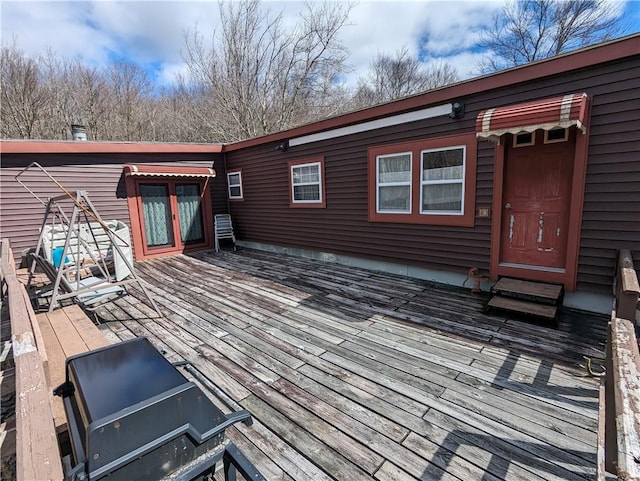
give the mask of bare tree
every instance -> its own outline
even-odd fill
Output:
[[[147,105],[146,101],[152,94],[152,85],[147,74],[142,68],[133,63],[125,61],[117,61],[110,65],[107,74],[107,79],[109,86],[112,104],[112,111],[108,122],[110,140],[124,140],[129,141],[145,139],[150,140],[150,130]]]
[[[198,121],[219,141],[229,141],[253,137],[287,128],[298,122],[311,120],[323,114],[317,110],[326,105],[340,73],[344,72],[347,50],[338,40],[338,33],[346,24],[351,5],[338,2],[332,3],[309,2],[294,28],[286,31],[282,14],[274,16],[262,7],[258,0],[243,0],[239,2],[220,3],[222,29],[211,44],[207,45],[198,30],[187,35],[185,59],[191,75],[182,81],[180,88],[183,93],[189,92],[196,102],[206,108]]]
[[[108,133],[106,124],[110,110],[110,95],[107,81],[104,74],[95,67],[87,67],[80,58],[69,59],[60,57],[50,50],[45,56],[39,59],[39,63],[42,73],[43,83],[47,93],[46,107],[42,113],[42,130],[41,135],[50,139],[70,139],[70,124],[81,124],[86,127],[88,139],[99,139]]]
[[[550,57],[568,51],[613,38],[620,33],[620,4],[607,0],[512,0],[505,5],[501,13],[494,16],[493,25],[481,35],[479,46],[487,49],[488,53],[480,62],[479,69],[483,72],[495,71]]]
[[[371,62],[369,74],[360,80],[355,96],[356,105],[362,107],[389,101],[452,83],[458,80],[457,70],[449,64],[438,62],[423,66],[418,59],[411,56],[407,48],[404,47],[393,56],[386,53],[379,53],[375,60]]]
[[[28,58],[17,46],[15,42],[12,46],[1,47],[0,107],[1,117],[1,134],[3,138],[34,138],[47,100],[46,91],[43,87],[38,62],[32,58]]]

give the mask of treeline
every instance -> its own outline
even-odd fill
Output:
[[[84,124],[89,140],[188,142],[227,142],[254,137],[389,100],[457,80],[456,70],[445,64],[425,68],[405,50],[392,54],[381,54],[372,61],[370,74],[360,79],[358,87],[348,90],[340,81],[349,70],[347,48],[338,40],[338,33],[346,25],[352,5],[341,2],[309,2],[294,28],[285,28],[281,15],[273,15],[256,0],[220,4],[222,28],[210,43],[197,30],[185,33],[183,52],[188,73],[177,77],[172,85],[158,90],[145,70],[131,62],[117,61],[99,68],[88,66],[81,58],[67,59],[51,53],[42,57],[29,57],[16,45],[2,46],[1,138],[50,139],[71,139],[70,124]]]
[[[158,89],[144,69],[130,62],[115,61],[99,68],[87,65],[81,58],[63,58],[52,52],[40,57],[28,57],[16,43],[1,47],[0,134],[1,138],[66,140],[71,138],[70,124],[84,124],[89,141],[229,142],[258,136],[442,86],[458,80],[457,70],[445,63],[423,64],[411,56],[406,48],[394,53],[380,53],[371,62],[369,72],[359,79],[357,87],[348,90],[340,80],[349,72],[347,48],[339,41],[339,33],[347,24],[352,5],[344,2],[309,2],[295,25],[286,27],[282,15],[273,15],[256,0],[220,3],[221,30],[208,42],[198,30],[185,33],[183,53],[187,73],[177,76],[173,85]],[[488,72],[517,65],[611,38],[619,33],[619,12],[613,4],[604,0],[557,2],[550,0],[523,0],[506,4],[502,12],[494,18],[494,25],[481,34],[478,45],[488,52],[477,71]]]

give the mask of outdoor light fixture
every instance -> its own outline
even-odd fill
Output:
[[[455,119],[459,119],[463,117],[465,112],[464,111],[464,104],[461,102],[453,102],[451,108],[451,112],[449,115],[450,118]]]
[[[285,152],[288,150],[289,144],[288,146],[288,141],[286,141],[279,143],[276,147],[276,151]]]

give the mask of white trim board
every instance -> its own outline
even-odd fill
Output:
[[[361,123],[308,135],[290,139],[289,142],[289,147],[293,147],[310,143],[368,131],[406,123],[450,114],[452,110],[452,104],[449,103],[440,105],[410,112]]]

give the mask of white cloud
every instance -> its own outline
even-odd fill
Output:
[[[10,43],[14,35],[20,47],[31,55],[43,54],[49,46],[59,55],[82,56],[88,64],[100,65],[115,57],[127,58],[154,72],[159,83],[171,83],[173,73],[185,71],[181,56],[185,30],[197,28],[208,39],[219,24],[218,5],[216,0],[190,1],[31,1],[2,0],[1,32],[3,44]],[[354,86],[358,77],[366,74],[370,63],[379,52],[393,53],[406,46],[411,54],[426,62],[435,59],[448,62],[457,67],[461,76],[467,77],[473,72],[479,54],[473,47],[482,28],[490,23],[491,16],[502,7],[504,0],[480,1],[405,0],[391,1],[361,0],[352,10],[348,24],[340,34],[340,38],[350,51],[349,61],[353,71],[347,78],[347,85]],[[284,25],[293,26],[303,7],[302,1],[266,1],[264,5],[274,15],[283,10]]]
[[[423,1],[386,2],[380,1],[364,1],[355,7],[350,18],[354,26],[345,28],[341,35],[344,42],[351,50],[350,62],[354,69],[354,73],[347,81],[347,85],[356,85],[357,77],[366,74],[371,62],[379,52],[394,53],[404,47],[413,55],[425,61],[438,60],[450,63],[456,67],[461,75],[468,76],[471,72],[463,62],[464,50],[472,47],[477,39],[479,29],[490,22],[492,15],[502,6],[502,2]],[[477,58],[476,54],[467,53],[467,57]]]

